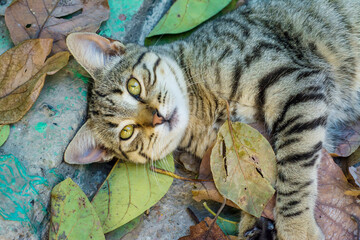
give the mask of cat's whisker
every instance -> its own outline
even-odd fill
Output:
[[[163,33],[161,36],[160,34],[160,36],[155,43],[154,46],[158,46],[157,45],[164,35]]]

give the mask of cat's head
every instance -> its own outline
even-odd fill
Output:
[[[179,144],[186,130],[189,117],[188,103],[185,83],[183,79],[182,72],[176,63],[168,57],[157,54],[144,47],[134,44],[125,44],[105,38],[92,33],[72,33],[67,38],[67,46],[75,58],[89,73],[93,77],[94,82],[89,103],[88,119],[70,143],[65,152],[65,159],[68,163],[81,164],[111,160],[114,156],[127,160],[140,163],[145,163],[151,160],[157,160],[172,152]]]

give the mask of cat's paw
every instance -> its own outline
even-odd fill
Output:
[[[293,219],[289,218],[283,218],[285,219],[278,218],[276,221],[277,239],[282,240],[324,240],[325,238],[321,230],[318,226],[313,216],[304,216],[301,218],[298,217]]]
[[[242,211],[242,215],[241,220],[239,226],[239,232],[238,239],[243,240],[253,240],[257,239],[266,240],[274,240],[275,238],[276,230],[275,232],[275,227],[273,221],[270,220],[263,217],[259,218],[261,219],[256,219],[256,218]]]

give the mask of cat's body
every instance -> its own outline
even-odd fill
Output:
[[[87,148],[105,148],[107,153],[101,150],[95,152],[96,157],[90,160],[82,153],[87,159],[73,162],[91,162],[110,158],[115,155],[135,162],[144,162],[162,157],[178,147],[195,155],[200,158],[216,138],[217,130],[226,119],[226,101],[230,104],[231,120],[246,122],[263,121],[270,132],[278,163],[276,226],[279,239],[322,239],[322,235],[316,224],[313,211],[317,192],[317,166],[321,157],[321,148],[325,147],[331,151],[334,144],[333,136],[337,125],[357,121],[360,115],[360,2],[349,0],[329,0],[305,1],[276,0],[262,2],[236,10],[204,25],[187,39],[167,45],[147,48],[131,44],[125,46],[117,42],[108,42],[91,34],[85,35],[76,34],[68,38],[69,48],[76,58],[96,79],[89,107],[89,119],[85,131],[92,134],[89,141],[85,133],[79,133],[80,137],[74,139],[74,144],[86,142]],[[134,78],[140,85],[142,92],[136,95],[129,92],[129,80]],[[134,127],[128,140],[123,140],[118,137],[129,124]],[[70,148],[68,155],[73,158],[79,157]]]

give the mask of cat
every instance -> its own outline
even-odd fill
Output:
[[[126,44],[91,33],[72,33],[67,38],[68,48],[75,58],[93,77],[94,82],[89,102],[88,119],[70,143],[65,153],[65,160],[70,163],[83,164],[110,160],[115,157],[138,163],[144,163],[162,158],[177,148],[184,150],[200,158],[216,138],[218,129],[226,119],[226,103],[230,105],[231,120],[249,123],[257,121],[264,122],[271,137],[271,142],[277,157],[277,169],[275,221],[278,239],[297,240],[308,239],[312,240],[325,239],[314,218],[314,210],[317,191],[317,169],[323,147],[331,151],[334,147],[336,126],[357,121],[360,115],[360,1],[348,0],[264,0],[248,4],[202,25],[187,39],[163,45],[146,47],[130,43]]]

